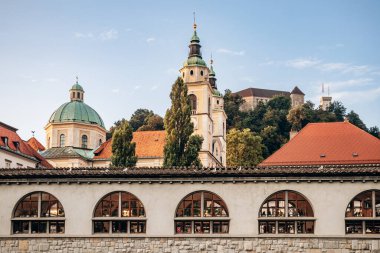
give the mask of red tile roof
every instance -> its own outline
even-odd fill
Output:
[[[294,165],[312,165],[335,164],[361,164],[380,163],[380,140],[348,122],[336,122],[332,123],[310,123],[300,131],[297,135],[281,148],[261,163],[260,166]]]
[[[140,158],[155,157],[163,157],[163,152],[165,143],[166,133],[165,131],[139,131],[133,133],[133,137],[132,142],[136,142],[136,156]],[[110,159],[112,155],[112,139],[105,142],[94,152],[95,154],[94,159]]]
[[[30,146],[29,146],[27,142],[23,141],[17,133],[17,129],[14,128],[4,123],[0,122],[0,146],[4,149],[19,155],[28,157],[39,161],[43,167],[52,168],[52,166],[36,151]],[[8,144],[7,146],[4,142],[5,138],[9,139],[8,140],[7,142]],[[18,148],[16,147],[16,143],[18,143]]]
[[[44,151],[45,149],[45,148],[35,137],[31,137],[33,138],[30,138],[27,142],[34,150],[38,152],[39,151]]]

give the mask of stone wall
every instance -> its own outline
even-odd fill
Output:
[[[194,253],[198,252],[217,253],[259,252],[272,253],[300,252],[313,253],[349,253],[370,252],[379,253],[380,239],[368,239],[362,238],[358,239],[338,238],[230,238],[115,238],[107,237],[105,238],[0,238],[0,253],[7,253],[45,252],[70,253],[99,253],[122,252],[149,253],[153,252]]]

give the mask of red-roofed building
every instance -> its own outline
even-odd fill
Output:
[[[310,123],[300,131],[297,135],[281,148],[261,163],[260,166],[298,165],[353,164],[367,164],[380,163],[380,140],[348,122],[335,122],[333,123]]]
[[[28,143],[30,147],[32,147],[35,151],[40,152],[45,150],[45,148],[35,137],[31,137],[27,142]]]
[[[30,146],[27,142],[23,141],[17,133],[17,129],[8,125],[4,123],[0,122],[0,168],[41,168],[39,167],[48,168],[53,167],[35,150]]]
[[[134,132],[132,142],[136,142],[136,155],[138,159],[136,166],[138,167],[149,166],[161,166],[163,162],[163,152],[165,143],[166,133],[165,131],[140,131],[138,132]],[[112,150],[112,139],[110,139],[104,143],[94,152],[93,165],[95,167],[100,167],[109,166],[111,162]]]

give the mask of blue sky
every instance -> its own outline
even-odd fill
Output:
[[[137,108],[148,108],[163,116],[170,103],[169,96],[170,89],[187,54],[189,40],[192,34],[193,11],[196,11],[198,30],[202,46],[203,57],[208,63],[212,52],[219,90],[230,89],[236,91],[250,87],[285,90],[289,91],[297,84],[306,95],[306,99],[318,103],[321,92],[321,84],[328,86],[334,99],[342,101],[348,109],[356,111],[368,126],[380,125],[380,32],[380,1],[372,0],[352,1],[348,0],[304,1],[144,1],[31,1],[1,0],[0,5],[0,81],[1,99],[0,120],[19,129],[19,134],[25,139],[30,138],[32,129],[36,131],[36,136],[45,144],[44,127],[53,111],[69,99],[68,91],[78,75],[80,84],[85,88],[85,102],[91,106],[100,114],[108,129],[117,119],[128,118]]]

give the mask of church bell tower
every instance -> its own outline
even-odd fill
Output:
[[[210,71],[205,62],[202,58],[200,40],[197,34],[197,26],[194,21],[194,28],[193,35],[191,38],[189,48],[189,54],[187,59],[180,70],[181,76],[188,89],[188,95],[190,99],[192,110],[192,114],[191,119],[194,125],[194,133],[202,136],[204,140],[199,155],[202,165],[206,167],[220,166],[223,164],[213,155],[213,140],[214,126],[212,112],[213,114],[213,88],[209,80],[209,75]]]

